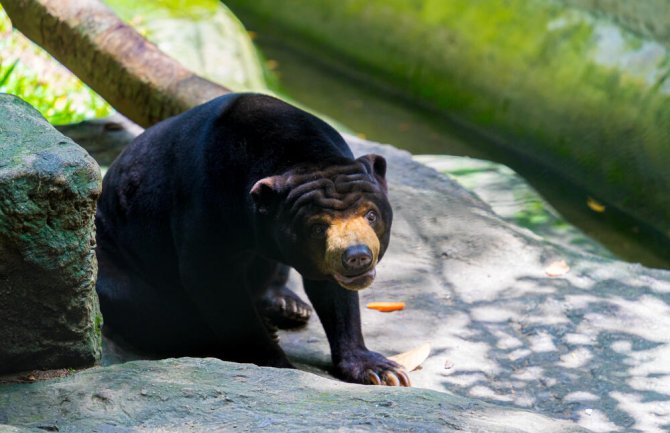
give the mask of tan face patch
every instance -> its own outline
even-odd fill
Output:
[[[325,265],[330,274],[334,272],[341,274],[344,273],[342,261],[342,255],[347,248],[356,245],[364,245],[368,247],[372,253],[372,260],[373,266],[377,264],[380,248],[380,243],[377,235],[364,216],[357,215],[350,217],[336,218],[331,221],[326,233],[326,238]]]

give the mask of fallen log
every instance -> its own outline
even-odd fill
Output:
[[[97,0],[0,0],[15,27],[34,42],[46,50],[112,105],[115,109],[142,126],[147,127],[163,119],[177,114],[231,90],[198,76],[164,53],[129,26],[124,23],[108,8]]]

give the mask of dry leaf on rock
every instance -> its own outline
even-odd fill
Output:
[[[390,360],[394,361],[404,367],[408,372],[412,371],[421,365],[428,357],[430,353],[431,347],[429,343],[425,343],[414,348],[409,351],[389,357]]]

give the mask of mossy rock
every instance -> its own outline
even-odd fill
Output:
[[[96,162],[80,147],[57,131],[31,106],[15,96],[0,93],[0,373],[37,369],[90,366],[99,359],[101,349],[100,314],[94,286],[97,268],[94,250],[95,245],[94,224],[95,204],[101,188],[100,170]]]

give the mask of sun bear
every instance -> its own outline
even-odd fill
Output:
[[[97,286],[106,331],[139,350],[161,356],[208,356],[266,366],[293,367],[277,342],[275,326],[295,326],[307,321],[312,309],[285,285],[289,266],[300,272],[306,293],[322,323],[329,342],[335,375],[349,382],[409,386],[408,376],[399,365],[366,348],[362,334],[357,291],[368,287],[375,277],[375,268],[389,244],[392,212],[386,193],[386,162],[382,156],[369,154],[356,159],[340,134],[317,117],[265,94],[227,94],[150,127],[124,150],[106,173],[96,215],[99,272]]]

